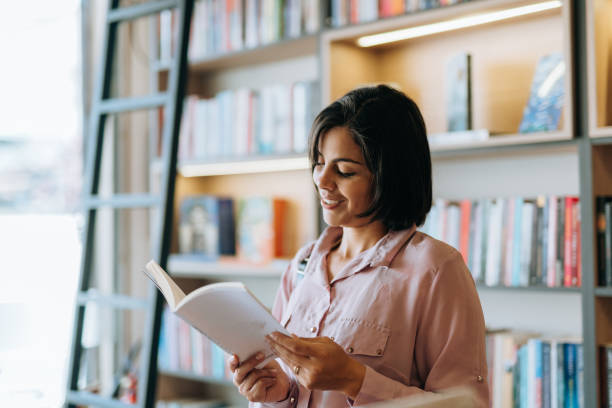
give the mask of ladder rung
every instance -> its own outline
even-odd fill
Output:
[[[101,293],[96,290],[88,290],[90,291],[77,293],[77,304],[84,306],[89,302],[92,302],[102,306],[110,307],[118,309],[146,309],[149,305],[148,300],[125,295],[118,294],[106,295]]]
[[[101,408],[134,408],[133,404],[124,403],[109,397],[103,397],[99,395],[88,392],[82,391],[68,391],[66,394],[66,402],[79,405],[100,407]]]
[[[141,97],[121,98],[117,98],[104,100],[99,103],[98,110],[101,113],[116,113],[139,110],[151,109],[165,105],[168,100],[168,95],[165,93],[161,93]]]
[[[158,206],[162,200],[159,196],[150,194],[117,194],[107,198],[102,198],[95,196],[91,196],[83,202],[87,209],[102,207],[123,208],[144,208]]]
[[[107,19],[108,23],[114,22],[130,20],[161,12],[162,10],[173,8],[178,6],[178,0],[158,0],[132,6],[114,9],[108,12]]]

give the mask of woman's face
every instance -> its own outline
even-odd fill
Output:
[[[369,223],[369,218],[356,217],[367,210],[371,202],[373,176],[366,165],[360,148],[353,140],[346,127],[336,127],[331,129],[320,138],[318,148],[319,156],[313,172],[313,179],[319,193],[325,222],[330,226],[357,227],[363,226]]]

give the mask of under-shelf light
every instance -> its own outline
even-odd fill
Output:
[[[207,163],[187,163],[179,166],[179,170],[183,177],[189,177],[224,175],[273,172],[280,171],[301,170],[309,168],[309,162],[306,156],[297,157],[266,159],[229,162]]]
[[[488,12],[440,22],[391,31],[378,34],[365,36],[361,37],[357,40],[357,44],[362,47],[370,47],[383,44],[420,37],[475,26],[498,21],[536,13],[561,7],[563,3],[559,0],[553,0],[498,11]]]

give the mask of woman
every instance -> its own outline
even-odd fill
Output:
[[[240,363],[234,355],[229,362],[235,383],[241,393],[258,406],[281,407],[335,407],[358,406],[373,402],[443,390],[450,387],[465,386],[473,390],[478,406],[488,407],[488,394],[484,318],[473,280],[461,256],[455,249],[416,230],[424,222],[432,201],[431,161],[424,122],[417,105],[400,91],[382,85],[353,90],[323,110],[314,121],[310,139],[310,155],[313,179],[321,199],[324,219],[329,226],[318,239],[300,250],[284,274],[272,313],[293,335],[271,334],[267,340],[280,358],[260,369],[255,368],[263,356],[258,354]]]

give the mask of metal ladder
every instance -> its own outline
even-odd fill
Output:
[[[84,238],[74,322],[67,389],[65,403],[66,407],[87,406],[116,408],[139,407],[153,407],[155,402],[155,391],[157,379],[157,357],[162,305],[162,297],[151,285],[147,300],[120,294],[106,295],[90,291],[92,274],[97,211],[102,208],[121,209],[148,208],[157,209],[157,230],[151,234],[157,238],[152,250],[152,256],[166,269],[170,245],[179,129],[186,83],[187,49],[194,0],[156,0],[136,5],[120,7],[119,0],[110,0],[106,23],[101,65],[96,82],[89,123],[84,192]],[[145,310],[146,319],[140,353],[140,365],[137,389],[137,404],[132,404],[119,401],[112,396],[77,390],[81,359],[84,349],[82,344],[86,305],[93,304],[116,310]],[[162,173],[160,193],[145,193],[115,194],[109,198],[100,198],[99,189],[106,116],[125,112],[151,109],[164,107],[165,114],[162,135]],[[118,27],[120,23],[153,15],[169,9],[178,9],[178,31],[177,46],[169,70],[167,91],[144,96],[112,99],[110,94]]]

